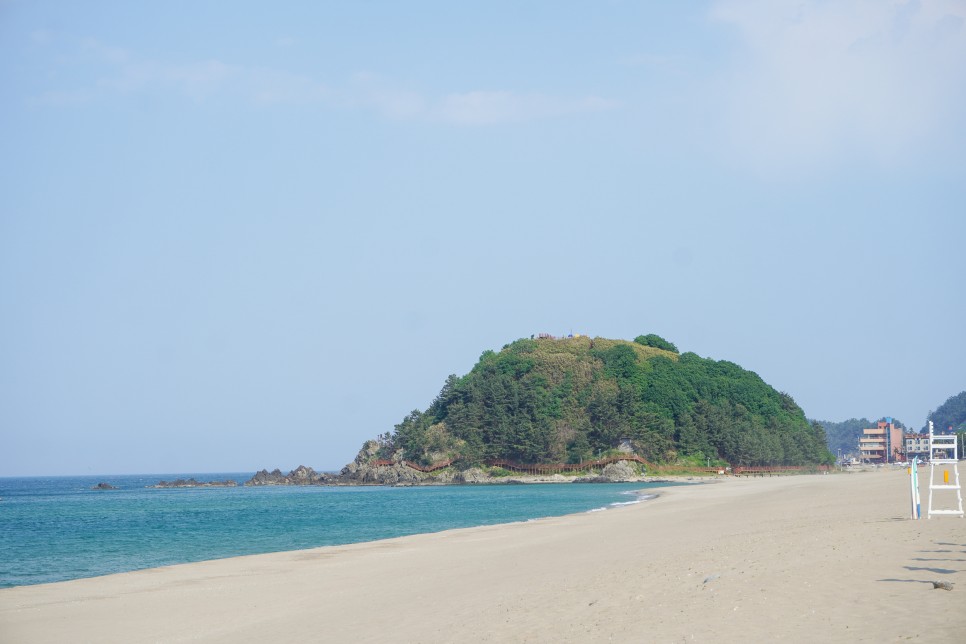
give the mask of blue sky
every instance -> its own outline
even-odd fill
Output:
[[[929,411],[966,387],[966,253],[966,1],[558,2],[409,2],[166,3],[6,1],[0,1],[0,419],[0,475],[230,471],[305,465],[334,470],[349,461],[364,440],[390,429],[410,410],[427,406],[450,373],[465,374],[483,351],[541,331],[627,338],[654,332],[699,355],[737,362],[795,398],[809,417],[833,420],[891,415],[918,428]]]

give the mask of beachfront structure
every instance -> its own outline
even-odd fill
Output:
[[[883,463],[899,461],[904,458],[905,448],[902,429],[895,426],[891,417],[878,422],[876,427],[863,429],[863,433],[859,440],[859,449],[863,460],[875,463]]]
[[[955,434],[935,434],[933,422],[929,420],[928,424],[930,479],[927,519],[935,515],[950,515],[964,517],[963,504],[958,466],[959,456],[958,451],[957,438]],[[955,493],[956,508],[937,508],[934,504],[934,491],[946,492],[948,498],[950,491]],[[940,482],[936,477],[937,471],[941,471],[944,479]],[[950,482],[950,470],[953,474],[953,480]]]
[[[904,437],[906,459],[910,459],[915,456],[919,456],[922,460],[926,460],[925,456],[928,456],[930,447],[928,434],[906,433]]]

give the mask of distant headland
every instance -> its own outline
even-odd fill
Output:
[[[412,410],[391,430],[365,443],[356,458],[337,474],[321,473],[302,465],[285,475],[279,470],[259,472],[244,485],[427,485],[534,481],[627,481],[659,472],[694,471],[721,472],[753,468],[795,470],[824,467],[834,462],[820,424],[810,423],[790,395],[775,390],[754,373],[732,363],[679,352],[674,344],[652,333],[627,341],[577,335],[556,337],[543,333],[506,344],[500,352],[485,351],[468,374],[448,376],[439,394],[424,411]]]

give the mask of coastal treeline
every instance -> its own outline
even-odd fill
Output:
[[[415,410],[380,438],[381,452],[387,458],[401,449],[406,460],[428,464],[451,458],[471,465],[498,458],[529,463],[583,462],[628,443],[642,458],[663,463],[681,460],[725,462],[735,465],[803,465],[832,463],[821,425],[809,423],[792,397],[769,386],[756,374],[730,362],[702,358],[693,353],[680,354],[673,344],[651,333],[629,341],[587,337],[522,339],[505,346],[500,352],[486,351],[466,376],[449,375],[438,396],[425,411]]]
[[[878,421],[885,421],[887,417],[882,417],[875,421],[863,417],[858,419],[854,418],[839,422],[820,420],[809,421],[821,425],[825,432],[830,453],[839,454],[845,457],[859,456],[859,441],[863,434],[863,429],[875,427]],[[897,419],[892,419],[895,426],[905,430],[905,425]]]
[[[934,411],[930,412],[926,420],[933,421],[936,431],[946,431],[951,427],[957,433],[966,431],[966,390],[949,398]],[[928,425],[923,427],[923,432],[928,431]]]

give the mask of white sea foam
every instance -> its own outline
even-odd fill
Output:
[[[629,501],[614,502],[605,507],[593,508],[587,512],[598,512],[607,510],[608,508],[634,505],[657,497],[657,494],[644,494],[632,491],[628,491],[621,494],[632,496],[635,498]]]
[[[622,494],[634,496],[634,500],[628,501],[610,503],[610,507],[616,507],[630,505],[634,505],[657,497],[657,494],[643,494],[633,491],[629,491]]]

